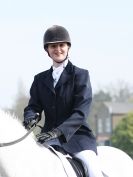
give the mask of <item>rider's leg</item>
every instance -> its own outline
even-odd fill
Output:
[[[97,156],[95,152],[91,150],[85,150],[74,154],[74,156],[80,159],[81,159],[82,162],[85,167],[86,165],[87,173],[87,177],[103,177],[103,176],[100,166],[100,162],[99,164]]]

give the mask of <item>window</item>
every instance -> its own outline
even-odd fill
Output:
[[[111,133],[111,121],[110,117],[108,117],[104,120],[106,120],[105,123],[105,132],[110,133]]]
[[[103,127],[102,120],[103,119],[99,118],[97,123],[98,123],[97,127],[98,125],[98,133],[102,133],[103,131]]]

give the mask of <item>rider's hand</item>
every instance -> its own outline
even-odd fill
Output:
[[[23,125],[26,127],[24,128],[30,129],[36,122],[37,124],[37,119],[39,121],[40,118],[38,117],[40,117],[39,114],[40,113],[33,113],[32,115],[24,117],[24,120]]]
[[[50,132],[43,133],[36,135],[36,137],[38,141],[38,142],[42,143],[53,139],[57,138],[62,135],[61,131],[59,129],[55,129],[52,131],[48,131]]]

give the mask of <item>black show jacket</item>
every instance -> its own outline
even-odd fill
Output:
[[[87,123],[87,119],[89,112],[90,105],[92,101],[92,92],[89,75],[88,71],[84,69],[79,68],[75,66],[69,61],[62,74],[55,88],[53,87],[52,66],[50,69],[40,73],[35,76],[30,91],[30,99],[28,105],[24,110],[25,117],[33,112],[37,112],[41,114],[44,110],[45,118],[45,123],[42,132],[46,132],[51,130],[57,127],[63,134],[63,138],[60,137],[60,141],[64,149],[70,153],[73,153],[88,149],[92,150],[96,152],[96,141],[91,129],[90,128]]]

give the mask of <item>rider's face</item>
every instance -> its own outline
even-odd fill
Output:
[[[47,52],[48,50],[49,55],[55,62],[59,62],[63,61],[66,57],[68,53],[69,47],[67,43],[63,42],[59,43],[53,43],[52,45],[52,43],[48,45]]]

